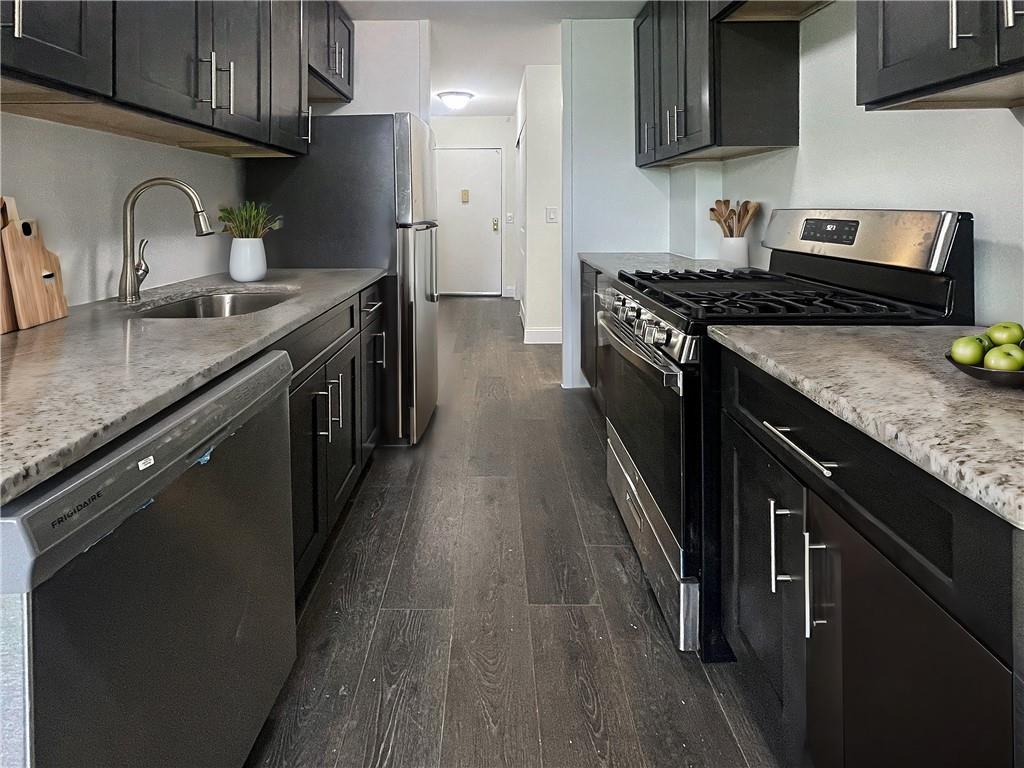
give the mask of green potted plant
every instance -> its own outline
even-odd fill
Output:
[[[231,234],[233,238],[230,251],[229,272],[232,279],[239,282],[249,282],[262,280],[266,275],[267,270],[265,249],[262,237],[269,232],[281,228],[283,224],[282,217],[271,214],[269,204],[246,201],[235,207],[224,207],[219,210],[219,219],[224,225],[223,231]]]

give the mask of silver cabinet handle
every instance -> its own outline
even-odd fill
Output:
[[[1024,16],[1024,10],[1015,10],[1014,5],[1014,0],[1004,0],[1004,23],[1006,28],[1011,28],[1015,26],[1015,16]]]
[[[315,434],[319,436],[326,436],[328,439],[328,443],[333,443],[332,424],[333,420],[332,411],[332,402],[331,397],[333,393],[333,382],[328,384],[328,391],[318,391],[314,393],[317,396],[322,396],[327,399],[328,411],[328,431],[319,431]]]
[[[311,139],[312,133],[311,129],[312,125],[312,107],[310,106],[305,112],[301,112],[300,115],[306,115],[307,119],[307,128],[306,135],[300,135],[299,138],[305,140],[309,143],[311,143]]]
[[[216,52],[212,50],[208,58],[201,58],[197,61],[204,63],[209,63],[211,66],[210,91],[210,99],[198,99],[198,103],[210,103],[213,110],[217,110],[217,74],[218,70]]]
[[[235,114],[235,102],[234,98],[235,90],[235,62],[230,60],[228,69],[229,77],[229,105],[228,107],[230,116]]]
[[[671,142],[669,138],[669,129],[671,125],[671,116],[672,110],[668,109],[666,112],[665,136],[665,140],[664,144],[667,145]]]
[[[777,574],[776,537],[776,517],[794,514],[792,510],[777,507],[775,498],[769,498],[769,536],[770,552],[769,556],[770,574],[770,590],[773,594],[777,592],[777,582],[788,582],[797,580],[795,576],[784,574]]]
[[[362,312],[366,313],[367,315],[371,314],[379,309],[384,303],[379,301],[377,302],[373,302],[371,306],[366,307],[362,308]]]
[[[336,43],[330,43],[328,47],[328,60],[327,65],[330,72],[338,73],[337,60],[337,53],[338,44]],[[331,67],[332,59],[335,63],[335,67]]]
[[[386,331],[381,332],[373,335],[379,337],[380,337],[382,342],[381,360],[373,361],[374,363],[382,366],[382,369],[386,369]]]
[[[828,623],[825,619],[814,620],[813,615],[812,604],[813,592],[811,582],[810,556],[811,550],[826,550],[826,544],[810,544],[810,532],[804,531],[803,535],[804,541],[804,576],[805,628],[805,638],[810,638],[813,626]]]
[[[675,106],[673,110],[674,122],[673,120],[674,129],[673,131],[674,141],[677,142],[681,140],[679,132],[679,115],[681,112],[685,113],[685,107],[681,107]]]
[[[23,0],[13,0],[13,20],[9,23],[4,23],[0,26],[7,27],[12,27],[13,37],[17,39],[23,37],[23,19],[24,15]]]
[[[343,81],[345,78],[345,48],[339,46],[336,50],[336,56],[337,58],[336,67],[339,71],[340,76]]]
[[[336,383],[339,389],[338,400],[338,415],[332,417],[329,412],[329,419],[338,424],[340,430],[344,427],[343,413],[344,409],[344,397],[343,374],[339,373],[337,379],[332,382],[332,385]]]
[[[763,420],[762,425],[821,473],[826,477],[832,477],[832,469],[839,467],[838,463],[826,461],[824,462],[816,460],[812,457],[789,438],[785,433],[792,431],[791,427],[776,427],[768,422]]]
[[[635,501],[629,488],[625,492],[625,500],[635,520],[640,531],[642,531],[644,527],[644,516],[639,513],[635,505]]]
[[[973,38],[974,34],[959,32],[958,9],[958,0],[949,0],[949,20],[948,24],[949,32],[949,37],[948,46],[951,51],[957,49],[959,40]]]
[[[643,150],[642,154],[646,155],[649,151],[649,134],[648,123],[644,122],[642,125],[643,135]]]

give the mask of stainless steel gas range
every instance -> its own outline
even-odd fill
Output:
[[[720,599],[719,436],[720,412],[718,347],[706,337],[709,324],[972,324],[974,312],[973,259],[973,219],[970,213],[939,211],[778,209],[773,212],[762,243],[772,250],[769,269],[621,272],[600,295],[598,318],[598,375],[604,395],[607,421],[607,481],[679,650],[698,651],[705,661],[728,660],[732,655],[722,633]]]

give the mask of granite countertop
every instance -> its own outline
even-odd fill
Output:
[[[580,252],[578,258],[603,273],[615,277],[620,269],[631,270],[648,270],[657,269],[663,271],[671,269],[679,270],[694,269],[734,269],[736,265],[729,265],[715,260],[697,259],[666,252],[609,252],[605,253],[589,252]]]
[[[1024,391],[994,386],[957,371],[942,357],[954,338],[984,330],[976,327],[930,327],[714,326],[709,329],[711,337],[839,417],[1018,528],[1024,529]]]
[[[0,337],[0,410],[3,422],[0,437],[0,503],[8,502],[262,350],[295,329],[360,291],[385,274],[379,269],[271,270],[263,283],[238,284],[222,273],[142,291],[142,302],[130,308],[111,299],[73,307],[66,318]],[[201,319],[144,319],[137,312],[193,295],[226,291],[287,292],[295,295],[264,311],[227,318]]]

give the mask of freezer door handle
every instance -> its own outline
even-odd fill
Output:
[[[427,293],[427,300],[435,303],[439,301],[438,286],[437,242],[437,226],[430,229],[430,248],[429,271],[429,287]]]

